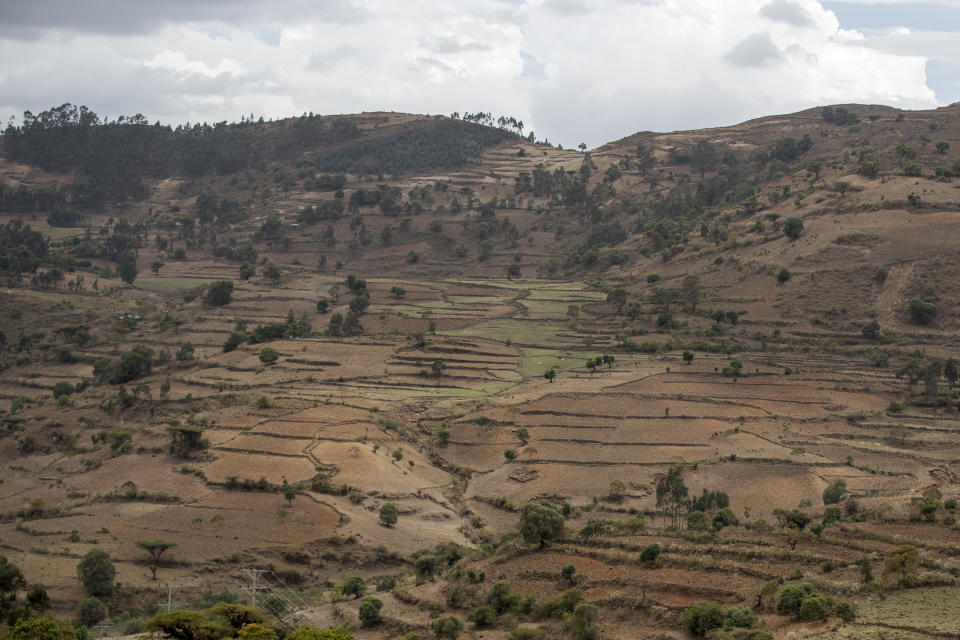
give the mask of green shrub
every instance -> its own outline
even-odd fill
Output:
[[[260,352],[259,357],[260,361],[266,364],[272,364],[276,362],[279,358],[279,353],[277,350],[270,347],[264,347]]]
[[[835,611],[836,615],[844,622],[852,622],[855,617],[853,609],[850,603],[846,601],[841,601],[836,604]]]
[[[932,302],[927,302],[919,298],[913,298],[909,304],[909,310],[912,320],[916,323],[922,325],[928,325],[933,321],[937,314],[938,308],[936,304]]]
[[[704,636],[713,631],[722,627],[724,623],[724,614],[719,605],[715,603],[707,601],[698,601],[684,612],[683,619],[683,625],[686,630],[693,635]]]
[[[812,594],[803,599],[798,612],[798,616],[801,620],[810,621],[826,618],[830,614],[831,608],[830,600],[825,596],[818,594]]]
[[[358,612],[358,617],[364,627],[376,626],[382,621],[380,611],[383,605],[381,600],[373,596],[366,596],[362,602]]]
[[[749,607],[741,606],[735,606],[729,608],[726,612],[724,618],[724,627],[728,629],[733,628],[753,628],[757,623],[758,619],[755,613]]]
[[[810,583],[800,583],[784,586],[778,597],[776,608],[777,614],[786,616],[798,614],[804,600],[811,595],[818,595],[814,586]]]
[[[647,565],[653,565],[658,561],[662,551],[662,547],[656,542],[645,547],[642,551],[640,557],[641,562]]]

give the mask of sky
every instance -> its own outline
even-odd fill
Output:
[[[86,105],[104,117],[142,113],[150,120],[171,123],[237,121],[242,116],[277,118],[311,112],[325,114],[386,110],[432,114],[484,111],[518,118],[539,138],[569,147],[584,142],[591,148],[642,130],[666,131],[727,125],[753,118],[826,104],[858,102],[921,110],[960,101],[960,0],[419,0],[0,0],[0,118],[20,123],[24,109],[36,112],[67,102]]]

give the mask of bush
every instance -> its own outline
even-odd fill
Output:
[[[802,233],[804,229],[803,221],[797,217],[786,218],[783,227],[785,235],[792,240],[796,240]]]
[[[938,311],[937,305],[932,302],[927,302],[919,298],[913,298],[909,304],[909,310],[912,320],[916,323],[922,325],[928,325],[933,321]]]
[[[77,567],[77,575],[87,591],[92,596],[108,596],[112,594],[115,569],[108,553],[100,549],[92,549],[84,555]]]
[[[541,501],[528,503],[523,510],[520,521],[520,532],[526,544],[538,544],[542,547],[548,542],[559,538],[563,535],[564,517],[557,508],[548,502]]]
[[[841,601],[836,604],[835,611],[836,615],[844,622],[852,622],[855,617],[853,609],[850,603],[845,601]]]
[[[380,613],[383,604],[381,600],[373,596],[366,596],[362,602],[358,612],[358,616],[363,626],[368,627],[377,625],[382,621]]]
[[[777,601],[776,610],[779,615],[794,615],[798,613],[803,602],[807,597],[817,594],[815,587],[810,583],[799,583],[785,586],[781,591]]]
[[[496,613],[492,607],[488,605],[483,605],[474,609],[470,617],[470,621],[478,628],[487,628],[496,624]]]
[[[58,399],[61,397],[69,395],[75,392],[74,386],[69,381],[58,381],[53,388],[53,395],[54,399]]]
[[[438,638],[445,638],[448,640],[456,640],[460,634],[462,627],[461,622],[456,617],[439,618],[432,623],[431,628]]]
[[[655,564],[658,560],[662,552],[661,545],[654,543],[645,547],[642,551],[640,557],[640,561],[648,566]]]
[[[846,483],[843,479],[836,479],[823,491],[823,501],[825,505],[836,504],[840,502],[847,490]]]
[[[234,288],[234,282],[227,280],[220,280],[211,284],[207,291],[205,299],[206,304],[213,306],[224,306],[228,304],[232,301],[232,295]]]
[[[721,628],[724,623],[724,614],[719,605],[715,603],[707,601],[699,601],[690,607],[684,612],[683,619],[683,625],[686,630],[693,635],[704,636],[714,630]]]
[[[357,598],[363,595],[366,590],[366,584],[362,577],[354,575],[348,575],[343,580],[338,587],[339,591],[342,596],[347,596],[351,595]]]
[[[801,620],[810,621],[826,618],[830,614],[831,608],[830,600],[825,596],[818,594],[806,596],[801,604],[798,612],[798,616]]]
[[[279,358],[279,353],[277,350],[270,347],[265,347],[261,349],[259,356],[260,361],[265,364],[272,364],[276,362]]]
[[[729,607],[725,614],[724,621],[724,627],[728,629],[733,628],[753,628],[757,623],[758,619],[755,613],[749,607],[741,606]]]
[[[379,521],[386,526],[391,526],[397,522],[399,512],[397,506],[388,502],[381,506],[379,513]]]
[[[96,624],[107,617],[107,610],[104,604],[96,597],[89,597],[81,602],[78,608],[77,617],[82,623],[88,626]]]
[[[791,272],[787,268],[783,267],[778,271],[777,277],[777,281],[782,284],[790,280],[792,276]]]

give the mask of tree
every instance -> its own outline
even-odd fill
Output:
[[[200,611],[175,610],[155,615],[146,621],[144,627],[146,631],[157,631],[177,640],[218,640],[230,635],[229,627],[212,622]]]
[[[249,623],[237,631],[237,640],[278,640],[277,633],[271,628],[259,623]]]
[[[664,506],[672,521],[673,526],[679,526],[681,511],[687,502],[688,490],[682,479],[683,468],[678,464],[669,469],[668,474],[658,480],[656,488],[656,507]]]
[[[825,505],[834,504],[838,503],[842,500],[843,496],[846,492],[847,488],[845,480],[841,479],[836,479],[823,491],[823,501]]]
[[[732,606],[725,612],[724,625],[725,629],[743,628],[747,629],[752,628],[757,625],[758,619],[755,613],[749,607],[743,606]]]
[[[132,251],[128,251],[121,254],[118,261],[117,272],[122,281],[128,284],[132,284],[135,280],[138,272],[137,267],[137,255]]]
[[[573,565],[567,565],[562,568],[561,573],[561,577],[569,583],[572,584],[574,583],[574,575],[577,571]]]
[[[554,368],[549,368],[544,374],[544,378],[548,380],[551,384],[556,377],[557,373]]]
[[[348,575],[343,579],[338,588],[341,595],[345,596],[352,595],[356,598],[358,598],[363,595],[367,588],[365,581],[361,577],[354,575]]]
[[[47,616],[41,617],[26,617],[17,621],[5,636],[6,640],[78,640],[78,629],[68,622]]]
[[[681,293],[692,311],[696,313],[696,308],[702,296],[702,289],[699,278],[695,275],[687,275],[682,282],[681,289]]]
[[[803,601],[808,597],[812,595],[818,595],[814,585],[807,582],[784,586],[777,599],[776,609],[777,613],[784,616],[798,614]]]
[[[341,625],[327,630],[323,630],[312,627],[302,626],[287,636],[285,640],[354,640],[354,637],[345,625]]]
[[[281,490],[283,494],[284,498],[288,503],[288,507],[292,506],[292,501],[296,498],[297,492],[296,487],[292,485],[283,477],[282,483]]]
[[[98,597],[89,597],[81,602],[78,608],[77,617],[85,625],[90,626],[98,623],[107,617],[107,609]]]
[[[796,240],[802,233],[804,229],[804,225],[802,219],[795,217],[790,217],[785,220],[783,229],[786,236],[792,240]]]
[[[525,427],[519,427],[516,431],[516,435],[519,440],[525,445],[526,445],[529,438],[529,430]]]
[[[683,352],[682,357],[684,361],[686,364],[690,364],[694,359],[694,354],[688,350]]]
[[[275,283],[279,281],[282,275],[282,270],[280,266],[272,261],[268,261],[261,269],[261,275],[266,279]]]
[[[50,608],[50,598],[45,588],[42,584],[37,583],[29,586],[26,597],[26,601],[31,610],[35,612],[41,613]]]
[[[701,636],[705,636],[710,632],[722,627],[724,622],[724,615],[722,610],[719,605],[713,602],[705,601],[699,601],[684,611],[683,620],[683,625],[690,634]]]
[[[11,598],[15,600],[17,591],[26,587],[26,582],[18,567],[12,563],[7,561],[6,557],[0,555],[0,599],[7,598]]]
[[[92,549],[84,555],[77,567],[77,575],[89,594],[93,596],[107,596],[112,595],[115,570],[109,554],[101,549]]]
[[[396,462],[400,462],[403,458],[404,454],[402,447],[398,447],[393,450],[391,455]]]
[[[496,613],[493,607],[489,605],[482,605],[476,608],[475,608],[470,617],[470,621],[478,628],[488,628],[493,626],[496,622]]]
[[[936,152],[943,154],[950,148],[950,143],[945,141],[939,141],[935,143]]]
[[[781,267],[777,275],[777,279],[778,283],[782,284],[790,280],[792,276],[791,272],[785,267]]]
[[[919,550],[911,545],[903,545],[886,550],[885,555],[885,561],[880,580],[886,585],[896,585],[909,586],[915,578],[920,562]]]
[[[876,320],[872,320],[862,326],[861,331],[862,335],[867,339],[876,340],[880,338],[881,334],[881,328],[879,322]]]
[[[657,543],[653,543],[648,545],[641,551],[640,560],[642,563],[648,566],[652,566],[656,564],[662,552],[662,547]]]
[[[526,544],[537,544],[542,547],[552,540],[558,539],[563,535],[564,519],[560,511],[553,504],[543,501],[529,503],[524,507],[520,520],[520,532]]]
[[[368,596],[363,599],[358,612],[358,617],[364,627],[377,626],[382,620],[380,615],[380,611],[383,605],[381,600],[373,596]]]
[[[517,450],[512,448],[504,450],[504,457],[508,462],[512,461],[517,458],[518,454]]]
[[[593,605],[585,603],[581,603],[576,606],[571,614],[566,618],[564,626],[571,634],[574,640],[593,640],[599,636],[599,629],[593,624],[599,617],[597,608]]]
[[[151,264],[151,269],[157,277],[159,274],[159,270],[166,264],[161,261],[153,261]]]
[[[922,325],[927,325],[931,323],[937,315],[938,309],[937,305],[932,302],[927,302],[919,298],[913,298],[909,304],[909,310],[911,317],[915,323]]]
[[[395,525],[398,519],[399,511],[395,504],[389,502],[382,505],[379,512],[379,519],[382,524],[388,527]]]
[[[462,623],[455,617],[437,618],[430,626],[438,638],[450,640],[457,640],[462,630]]]
[[[156,572],[162,556],[165,551],[176,546],[176,543],[160,540],[141,540],[136,542],[137,547],[143,549],[149,553],[151,557],[151,562],[149,566],[152,573],[152,580],[156,580]]]
[[[393,286],[390,291],[392,295],[393,295],[397,298],[402,298],[406,294],[406,290],[402,287],[398,286]]]
[[[234,289],[234,285],[233,281],[227,280],[220,280],[211,284],[208,289],[205,299],[206,304],[213,306],[224,306],[228,304],[232,301],[232,294]]]
[[[279,358],[279,353],[277,350],[270,347],[265,347],[260,350],[259,357],[260,361],[265,364],[272,364],[276,362]]]
[[[318,300],[316,304],[317,312],[323,314],[327,313],[329,310],[329,303],[326,299]]]
[[[248,280],[256,274],[256,270],[254,265],[248,262],[245,262],[240,265],[239,272],[239,277],[243,280]]]

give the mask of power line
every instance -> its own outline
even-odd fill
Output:
[[[172,601],[172,593],[177,587],[169,584],[165,584],[164,587],[167,591],[167,599],[166,603],[160,603],[159,606],[161,607],[165,607],[166,611],[169,612],[175,608],[181,606],[182,603],[176,603]]]
[[[241,586],[241,590],[250,594],[251,600],[251,606],[256,607],[257,605],[257,592],[269,589],[268,585],[258,585],[258,578],[263,574],[269,572],[266,569],[242,568],[242,572],[248,575],[251,580],[251,584],[248,586]]]

